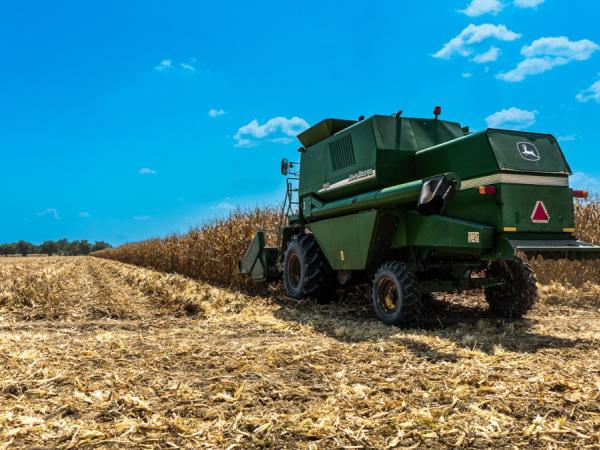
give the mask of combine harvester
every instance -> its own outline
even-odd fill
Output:
[[[556,140],[552,135],[492,129],[474,133],[457,123],[439,120],[440,107],[435,107],[433,119],[404,118],[400,113],[357,120],[326,119],[300,134],[300,165],[282,160],[282,173],[288,177],[286,200],[284,206],[285,223],[280,227],[278,247],[266,247],[264,233],[259,230],[240,264],[240,272],[257,281],[283,280],[286,294],[295,299],[313,297],[325,300],[331,297],[336,286],[367,279],[372,282],[372,304],[377,317],[387,324],[412,323],[419,315],[422,295],[434,292],[450,292],[484,288],[486,300],[494,313],[507,318],[519,318],[533,306],[537,295],[535,274],[527,263],[516,255],[520,251],[531,257],[582,259],[600,259],[600,248],[574,238],[574,198],[587,198],[587,192],[569,189],[568,180],[571,171]]]

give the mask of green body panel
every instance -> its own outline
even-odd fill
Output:
[[[378,215],[377,211],[368,211],[315,222],[308,225],[308,229],[312,232],[331,267],[336,270],[361,270],[367,267],[369,253]]]
[[[573,198],[570,189],[564,187],[520,185],[514,184],[500,184],[499,189],[499,198],[501,202],[498,229],[502,230],[506,227],[514,227],[520,232],[534,232],[538,233],[549,232],[563,232],[563,228],[574,228]],[[543,202],[550,218],[548,223],[534,223],[531,218],[538,201]]]
[[[495,227],[499,227],[501,216],[501,201],[498,195],[490,196],[484,196],[480,195],[477,188],[470,188],[459,192],[448,205],[444,211],[444,214],[450,217],[480,223],[484,225]]]
[[[358,122],[357,121],[351,120],[328,118],[330,119],[325,119],[301,133],[297,137],[301,142],[303,146],[308,147],[314,145],[330,136],[332,136],[338,132]]]
[[[444,211],[447,216],[476,222],[493,227],[503,232],[505,227],[515,228],[519,231],[530,232],[554,232],[563,233],[564,229],[574,228],[574,217],[572,192],[568,187],[556,186],[538,186],[532,185],[499,183],[494,185],[497,189],[497,195],[484,196],[479,194],[476,187],[459,192]],[[551,220],[547,223],[534,223],[531,219],[537,201],[543,201]]]
[[[493,227],[487,226],[481,224],[438,215],[430,216],[424,216],[412,211],[408,211],[397,230],[391,244],[392,250],[404,247],[418,247],[453,252],[458,251],[475,254],[481,254],[493,247],[495,230]]]
[[[570,175],[571,171],[556,140],[553,135],[490,129],[486,133],[491,147],[495,155],[500,171],[541,172],[551,174],[555,174]],[[518,144],[524,142],[534,144],[539,153],[539,160],[528,160],[522,157],[518,151],[514,151]]]
[[[423,216],[413,211],[388,215],[380,211],[372,210],[319,221],[309,224],[308,229],[312,232],[331,267],[335,270],[362,270],[375,267],[386,259],[386,254],[393,250],[414,247],[480,255],[490,250],[494,244],[494,228],[475,223],[437,215],[431,216]],[[388,238],[385,242],[376,238]],[[379,251],[385,245],[384,252]]]
[[[487,139],[487,133],[483,132],[474,133],[447,143],[436,146],[417,152],[415,159],[415,177],[420,178],[431,176],[436,173],[451,171],[457,173],[463,180],[490,174],[500,171],[496,159]]]

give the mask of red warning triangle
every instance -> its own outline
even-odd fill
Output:
[[[548,213],[544,203],[541,201],[537,201],[533,210],[531,217],[532,223],[549,223],[550,217]]]

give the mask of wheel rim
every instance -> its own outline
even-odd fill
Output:
[[[287,271],[289,283],[295,288],[299,288],[301,277],[301,264],[298,255],[294,253],[289,257],[287,265]]]
[[[388,277],[383,277],[378,280],[376,293],[378,305],[387,313],[392,313],[396,311],[399,305],[401,297],[394,280]]]

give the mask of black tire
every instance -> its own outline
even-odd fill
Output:
[[[495,261],[491,262],[487,270],[486,277],[492,278],[496,280],[501,284],[497,286],[492,286],[485,289],[485,296],[492,312],[499,316],[510,319],[517,319],[521,317],[533,307],[537,298],[537,281],[533,270],[528,263],[519,258],[509,261]]]
[[[309,297],[313,297],[322,302],[330,301],[333,295],[334,287],[333,272],[321,251],[316,240],[312,234],[298,234],[289,244],[285,254],[283,276],[284,288],[287,296],[296,299],[301,299]]]
[[[383,322],[389,325],[402,325],[413,323],[419,318],[421,307],[421,298],[418,286],[418,281],[416,276],[407,266],[400,262],[395,261],[391,261],[383,264],[378,270],[373,278],[372,291],[372,305],[376,315]]]

